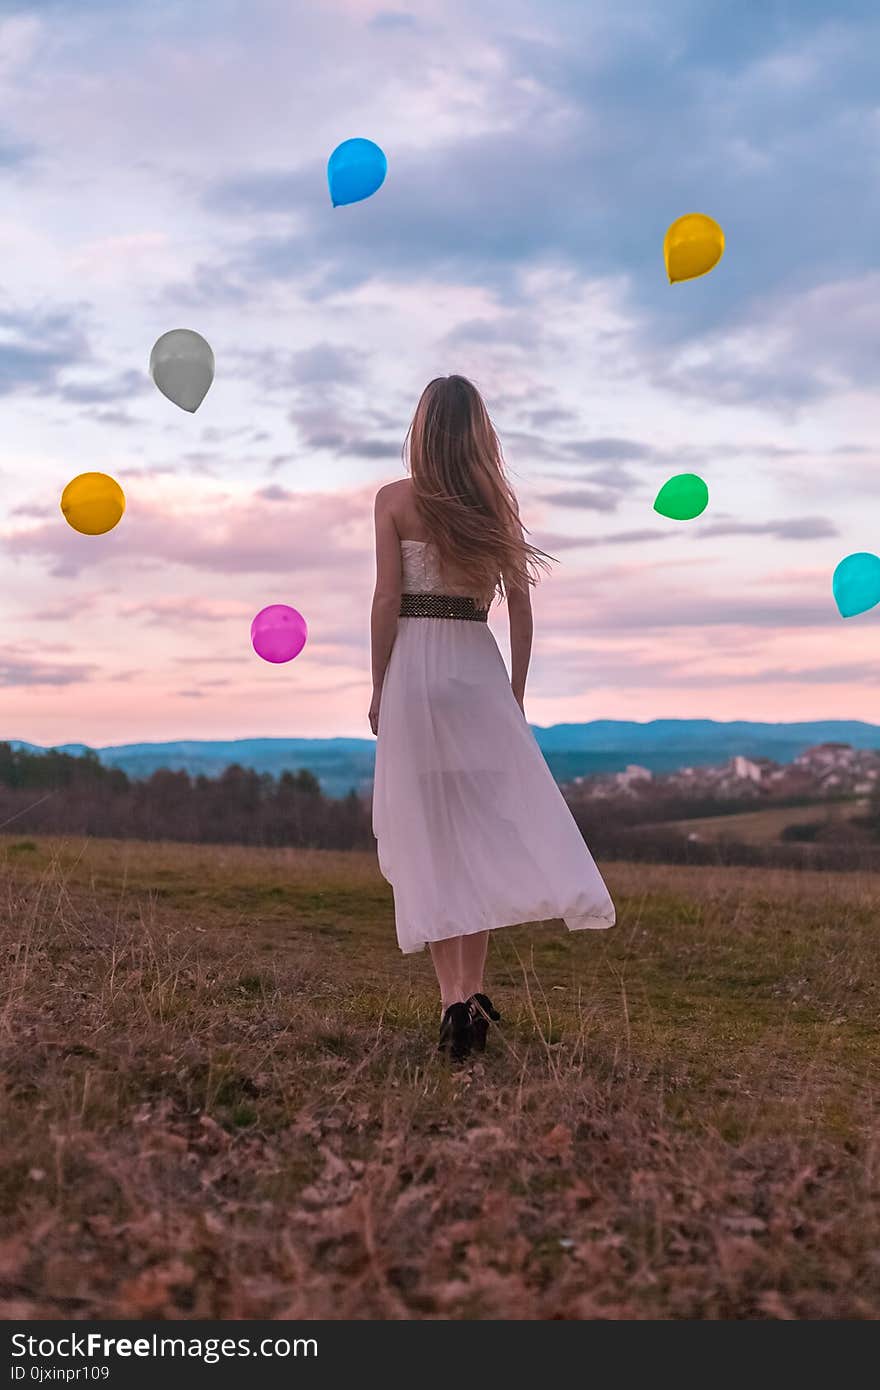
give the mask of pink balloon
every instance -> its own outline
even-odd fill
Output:
[[[307,637],[307,624],[302,615],[294,608],[281,604],[267,606],[257,614],[251,625],[251,641],[258,656],[270,663],[285,663],[295,658],[304,647]]]

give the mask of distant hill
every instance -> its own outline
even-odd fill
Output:
[[[858,748],[880,749],[880,726],[860,721],[821,720],[797,723],[765,723],[746,721],[719,722],[707,719],[691,720],[660,719],[641,723],[630,721],[598,720],[580,724],[563,724],[533,730],[555,777],[561,782],[580,775],[620,770],[630,763],[640,764],[655,773],[672,772],[686,766],[700,767],[718,764],[735,755],[769,758],[785,764],[810,747],[825,742],[843,742]]]
[[[604,720],[532,728],[556,780],[565,781],[580,775],[618,771],[635,762],[654,772],[671,772],[685,766],[708,766],[738,754],[789,762],[808,747],[822,742],[844,742],[859,748],[880,749],[880,726],[860,721],[829,720],[787,724],[664,719],[644,722]],[[224,741],[187,741],[110,746],[95,749],[104,764],[121,768],[133,778],[145,778],[161,767],[190,772],[214,777],[232,762],[277,776],[282,771],[306,768],[315,773],[328,796],[344,796],[353,788],[367,790],[373,775],[375,740],[343,737],[324,739],[259,738]],[[85,744],[65,744],[61,751],[83,753]],[[39,750],[38,746],[11,739],[13,746]]]

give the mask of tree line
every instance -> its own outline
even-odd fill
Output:
[[[353,790],[343,799],[325,796],[316,777],[308,770],[282,772],[278,777],[231,764],[219,777],[191,776],[186,771],[158,770],[144,780],[131,779],[122,769],[105,767],[91,749],[80,756],[53,750],[35,753],[0,742],[0,828],[30,833],[69,833],[101,837],[333,849],[369,848],[373,843],[369,805]]]

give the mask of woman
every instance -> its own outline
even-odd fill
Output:
[[[485,1047],[489,1019],[499,1019],[482,983],[490,930],[508,925],[562,918],[570,930],[613,926],[615,911],[607,889],[526,722],[523,702],[532,641],[530,586],[549,558],[526,541],[513,491],[505,476],[501,447],[480,394],[467,379],[455,375],[431,381],[421,396],[403,448],[410,476],[379,489],[375,503],[377,574],[371,621],[373,694],[368,720],[377,739],[372,819],[381,873],[393,886],[398,943],[405,954],[430,946],[441,994],[440,1048],[457,1061]],[[511,647],[511,679],[485,617],[496,594],[507,599]]]

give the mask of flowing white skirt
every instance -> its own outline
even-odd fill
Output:
[[[615,923],[615,910],[607,888],[513,694],[504,662],[491,630],[482,622],[454,619],[402,617],[381,693],[372,811],[380,871],[393,887],[398,942],[403,953],[412,953],[437,940],[525,922],[563,919],[568,929],[607,928]]]

